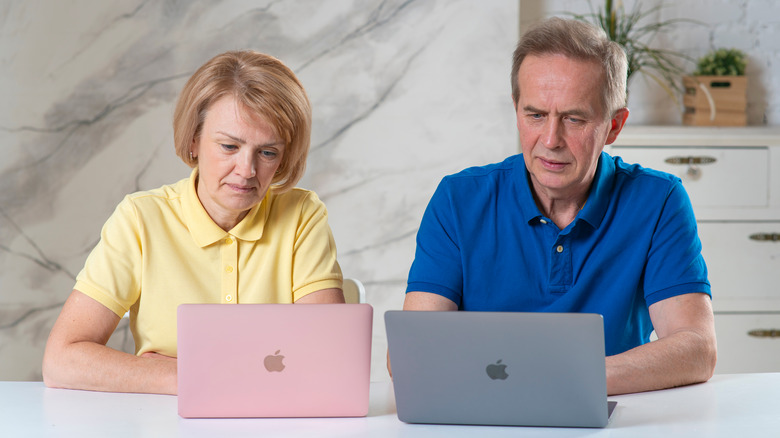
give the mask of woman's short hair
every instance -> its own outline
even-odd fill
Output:
[[[617,110],[626,106],[627,102],[626,88],[628,63],[625,52],[619,44],[609,39],[603,30],[587,23],[577,20],[554,17],[538,23],[523,35],[514,52],[511,79],[513,100],[516,106],[521,92],[518,82],[518,75],[521,63],[527,55],[539,56],[557,54],[566,56],[573,59],[596,62],[602,66],[605,80],[602,95],[603,110],[610,119]]]
[[[183,88],[175,109],[173,123],[175,148],[178,156],[191,167],[197,166],[197,158],[192,159],[190,153],[193,141],[199,137],[208,111],[211,105],[224,96],[232,96],[251,114],[261,118],[272,126],[276,134],[285,144],[282,161],[272,181],[274,191],[282,192],[288,190],[298,182],[304,173],[311,137],[311,107],[304,88],[291,70],[275,57],[249,50],[225,52],[211,59],[193,74]]]

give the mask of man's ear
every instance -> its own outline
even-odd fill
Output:
[[[622,130],[628,118],[629,112],[628,108],[625,107],[618,110],[617,111],[611,120],[610,130],[605,144],[611,144],[617,139],[618,135]]]

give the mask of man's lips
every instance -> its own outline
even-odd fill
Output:
[[[545,169],[552,170],[554,171],[563,169],[568,163],[554,160],[550,160],[543,158],[539,157],[541,158],[538,158],[542,165]]]

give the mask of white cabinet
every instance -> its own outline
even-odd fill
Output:
[[[607,150],[610,154],[621,157],[626,161],[674,174],[681,178],[691,199],[695,211],[712,288],[718,346],[718,363],[715,373],[780,372],[780,127],[716,128],[670,127],[627,127]]]

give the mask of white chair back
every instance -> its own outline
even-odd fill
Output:
[[[359,280],[352,278],[344,278],[343,281],[343,288],[342,288],[345,298],[346,303],[366,303],[365,294],[365,290],[363,284]]]

